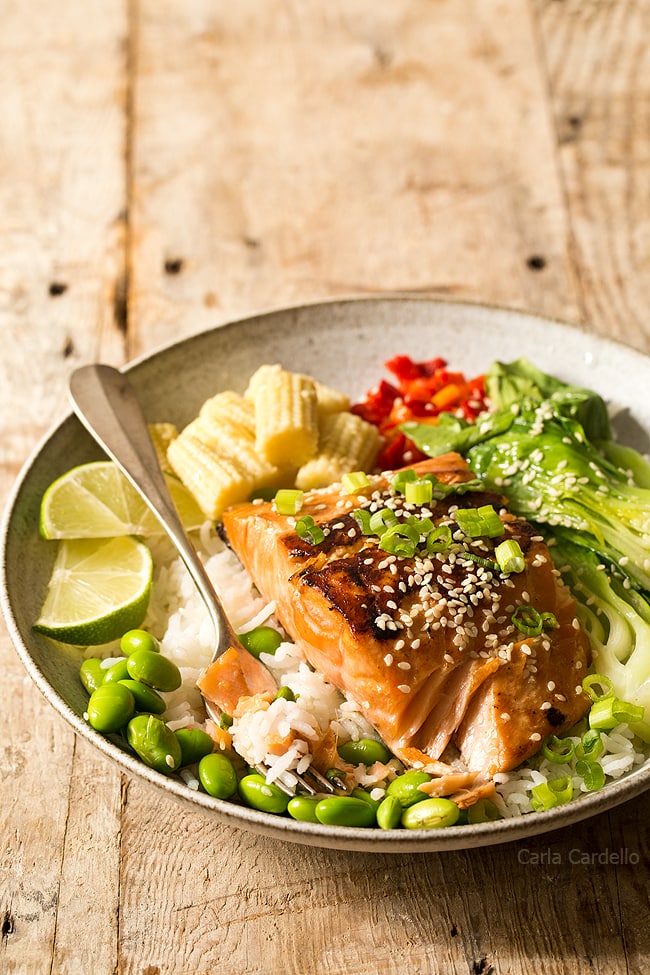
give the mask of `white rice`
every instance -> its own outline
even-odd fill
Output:
[[[297,700],[277,699],[266,709],[250,712],[234,720],[230,731],[236,752],[251,766],[263,763],[269,767],[268,781],[280,779],[290,786],[296,782],[292,772],[303,774],[312,761],[312,746],[330,726],[339,742],[380,736],[364,717],[359,706],[319,676],[305,663],[294,643],[284,641],[274,655],[263,654],[261,658],[281,686],[289,686]],[[145,626],[161,641],[161,651],[178,665],[184,681],[180,689],[165,696],[168,705],[164,718],[172,729],[205,724],[205,715],[196,682],[213,655],[214,634],[208,613],[187,571],[170,544],[163,538],[152,545],[155,567],[154,584]],[[197,548],[236,632],[246,632],[265,622],[280,629],[274,614],[275,606],[261,597],[238,560],[207,523],[200,532]],[[575,758],[571,764],[553,764],[540,754],[513,772],[496,774],[497,802],[501,815],[507,818],[532,812],[531,790],[539,784],[567,776],[572,777],[575,797],[587,791],[583,779],[575,773]],[[616,779],[639,767],[648,757],[647,750],[625,725],[601,737],[605,749],[599,760],[607,779]],[[385,791],[371,770],[361,767],[357,774],[357,783],[369,787],[374,798],[381,798]],[[268,744],[280,737],[294,737],[289,748],[279,757]],[[199,787],[194,770],[184,770],[180,773],[190,789]],[[119,651],[114,645],[105,649],[107,667]],[[396,760],[390,763],[389,777],[395,776],[401,765]],[[577,746],[580,737],[571,738]]]

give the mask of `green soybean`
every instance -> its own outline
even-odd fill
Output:
[[[362,738],[356,741],[349,740],[338,747],[338,754],[345,761],[353,765],[361,765],[370,766],[377,762],[385,763],[390,760],[391,754],[383,743],[371,738]]]
[[[265,625],[261,625],[246,633],[238,634],[238,637],[243,646],[254,656],[259,659],[261,653],[266,653],[272,655],[276,652],[283,640],[282,636],[275,628]]]
[[[374,810],[375,816],[381,802],[381,799],[373,799],[369,792],[361,786],[356,786],[350,794],[352,797],[360,799],[368,804]]]
[[[105,669],[104,683],[111,683],[120,681],[129,677],[129,673],[127,667],[127,658],[125,657],[118,660],[110,666]]]
[[[88,693],[90,694],[103,684],[106,670],[102,665],[102,661],[98,658],[91,657],[84,660],[81,665],[79,674],[81,682]]]
[[[237,791],[237,776],[233,764],[227,756],[217,751],[203,756],[200,760],[198,766],[199,779],[206,793],[216,798],[223,799],[230,799]]]
[[[376,814],[377,824],[381,829],[389,830],[396,828],[400,825],[403,809],[400,800],[395,796],[387,795],[380,804]]]
[[[135,700],[136,711],[150,713],[158,715],[163,713],[166,709],[166,703],[162,697],[152,688],[146,685],[141,682],[127,677],[126,679],[122,679],[118,682],[127,687],[132,694]]]
[[[467,811],[467,822],[470,824],[477,824],[485,822],[494,822],[502,817],[496,805],[488,799],[479,799],[476,803],[469,807]]]
[[[270,813],[279,814],[286,812],[290,797],[283,792],[279,787],[272,783],[267,783],[264,777],[257,773],[252,773],[243,777],[238,784],[239,794],[246,804],[258,810]]]
[[[182,759],[182,766],[193,764],[198,762],[204,757],[211,754],[214,749],[214,741],[208,733],[199,728],[179,728],[174,733],[181,747]]]
[[[103,733],[110,733],[120,731],[133,715],[135,711],[135,700],[129,689],[119,683],[112,683],[99,686],[91,695],[88,702],[86,714],[88,722],[94,729]]]
[[[159,653],[148,650],[137,650],[127,658],[128,676],[160,691],[167,692],[175,690],[181,686],[182,680],[179,669],[173,661]]]
[[[318,823],[319,821],[316,815],[316,807],[320,799],[315,797],[298,795],[291,798],[287,806],[287,810],[291,817],[296,820],[305,822]]]
[[[289,701],[296,701],[296,696],[290,687],[284,685],[279,687],[277,693],[276,691],[275,699],[283,699]]]
[[[420,770],[412,769],[399,776],[389,783],[386,791],[387,795],[391,795],[398,798],[403,808],[407,808],[415,803],[419,803],[427,798],[427,794],[419,790],[419,786],[431,780],[432,776],[430,774]]]
[[[316,806],[315,813],[319,822],[326,825],[370,828],[376,824],[376,817],[375,810],[364,800],[356,797],[348,796],[331,796],[321,799]]]
[[[128,723],[126,735],[129,744],[147,766],[165,774],[169,774],[180,767],[182,758],[180,745],[172,730],[165,723],[162,719],[151,714],[143,714],[132,718]]]
[[[459,808],[454,802],[446,798],[432,797],[416,803],[403,810],[401,820],[402,826],[408,829],[433,829],[449,827],[455,824],[459,817]]]
[[[150,633],[142,629],[133,629],[126,632],[122,637],[120,641],[120,647],[123,653],[128,656],[139,650],[147,650],[151,652],[160,652],[160,645],[157,639]]]

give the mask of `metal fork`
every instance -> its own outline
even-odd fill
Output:
[[[157,518],[182,559],[206,606],[215,630],[216,643],[212,662],[232,647],[247,653],[235,633],[209,577],[181,522],[170,496],[147,425],[134,389],[125,375],[111,366],[94,364],[75,369],[70,379],[69,390],[74,410],[83,424],[127,478]],[[315,769],[310,769],[301,776],[291,769],[290,775],[295,778],[297,790],[313,795],[321,792],[334,793],[342,783],[332,784]],[[211,702],[203,698],[206,711],[218,724],[220,715]],[[294,789],[277,779],[275,784],[290,795]],[[255,769],[266,777],[269,770],[265,765],[257,765]],[[268,674],[262,663],[251,655],[251,659]]]

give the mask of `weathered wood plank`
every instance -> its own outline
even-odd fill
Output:
[[[135,350],[255,309],[330,296],[400,290],[449,293],[575,317],[578,312],[567,247],[568,241],[552,139],[528,9],[518,0],[500,0],[491,4],[395,0],[289,4],[243,1],[235,5],[141,3],[138,32],[133,187],[130,316],[136,331]]]
[[[569,0],[561,4],[546,0],[536,2],[558,138],[560,164],[571,229],[572,252],[580,284],[585,319],[602,333],[616,336],[644,350],[650,350],[648,325],[650,246],[650,44],[650,5],[647,0],[600,3],[595,0]]]
[[[83,8],[65,2],[54,5],[37,0],[27,5],[10,0],[3,5],[0,39],[0,326],[3,342],[0,364],[0,411],[3,433],[0,449],[0,487],[5,498],[18,469],[48,426],[66,410],[65,382],[68,371],[79,362],[101,358],[119,363],[124,357],[124,338],[116,308],[124,274],[125,148],[125,5],[95,0]],[[0,659],[5,685],[1,717],[4,750],[0,774],[0,971],[22,973],[114,971],[117,939],[117,869],[115,802],[120,800],[119,776],[96,767],[88,755],[78,763],[73,735],[29,683],[2,626],[0,637]],[[98,943],[100,967],[76,963],[75,958],[89,958]],[[93,886],[112,871],[116,874],[104,888]],[[88,923],[90,902],[94,902],[92,925]]]

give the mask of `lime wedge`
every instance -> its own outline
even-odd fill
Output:
[[[151,588],[153,564],[151,553],[145,544],[128,535],[111,539],[73,539],[60,541],[41,615],[34,626],[35,630],[62,642],[82,646],[109,643],[142,623],[147,609]]]
[[[118,468],[111,461],[99,461],[75,467],[54,481],[44,493],[41,504],[39,528],[42,536],[49,539],[92,538],[105,538],[129,535],[151,536],[163,533],[159,522]],[[199,527],[206,519],[192,495],[179,480],[165,474],[168,487],[184,527],[188,530]]]

